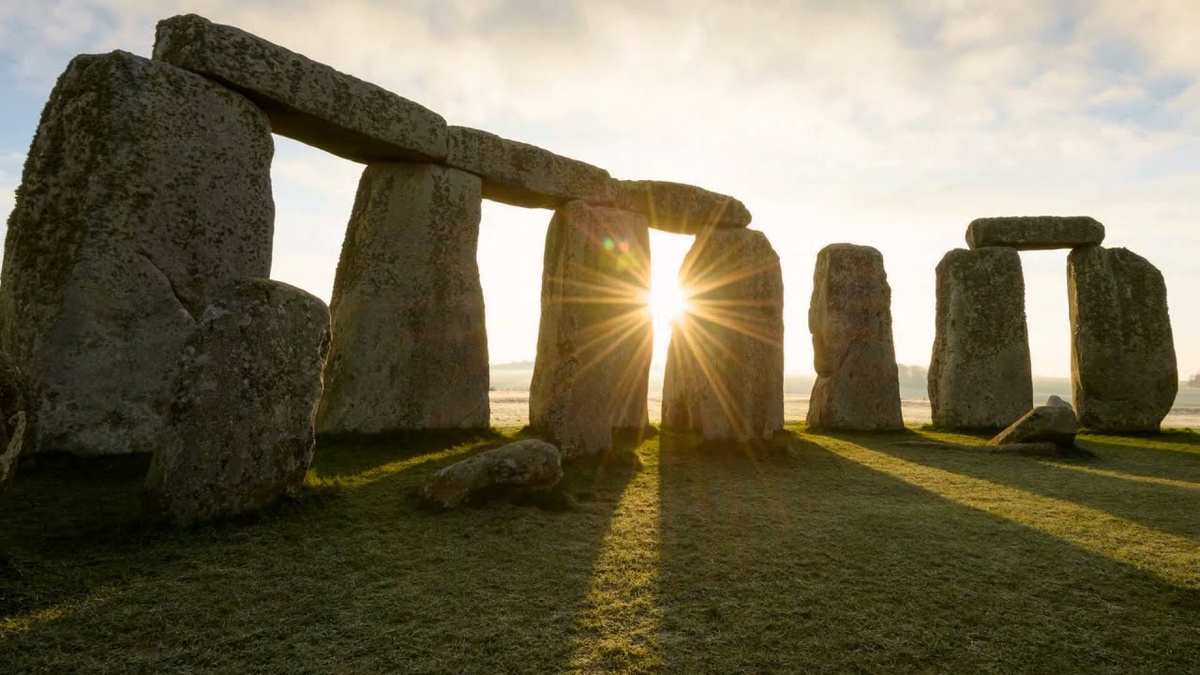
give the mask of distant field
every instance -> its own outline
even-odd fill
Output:
[[[413,490],[437,468],[512,438],[512,431],[469,439],[423,436],[377,443],[320,447],[303,495],[258,517],[180,532],[146,528],[133,518],[146,457],[42,462],[0,499],[0,673],[553,673],[557,672],[1183,673],[1200,673],[1200,434],[1179,432],[1141,438],[1083,436],[1079,445],[1094,456],[1052,460],[895,445],[915,438],[974,443],[979,439],[916,431],[878,435],[815,435],[794,424],[767,450],[699,449],[691,439],[668,434],[625,446],[599,461],[570,466],[565,510],[497,506],[435,515],[416,511]]]

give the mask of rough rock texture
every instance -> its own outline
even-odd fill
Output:
[[[447,127],[443,117],[411,101],[236,28],[214,23],[192,13],[159,21],[152,57],[217,80],[246,94],[269,114],[273,131],[348,159],[361,162],[408,160],[414,161],[443,160],[447,153]]]
[[[1069,248],[1101,244],[1105,235],[1104,225],[1089,216],[1056,217],[1052,216],[1024,216],[1020,217],[1001,217],[976,219],[969,224],[966,235],[967,244],[972,249],[994,246],[1012,247],[1021,250],[1043,250]]]
[[[732,197],[716,193],[691,185],[662,181],[640,181],[614,180],[609,183],[608,193],[595,199],[618,208],[642,214],[648,217],[650,227],[668,232],[695,235],[711,227],[743,228],[750,224],[752,215],[742,202]]]
[[[325,385],[315,422],[320,434],[377,433],[404,430],[487,427],[489,423],[489,367],[483,297],[476,257],[481,212],[480,179],[455,169],[425,164],[380,163],[368,166],[363,173],[347,231],[335,280],[331,306],[333,343],[324,375]]]
[[[540,324],[536,359],[530,395],[530,424],[551,434],[565,457],[592,454],[611,447],[613,427],[643,427],[647,422],[647,395],[649,366],[652,350],[652,323],[644,300],[649,288],[649,235],[645,218],[613,208],[594,207],[576,200],[558,209],[548,228],[544,258]]]
[[[1072,334],[1072,375],[1075,404],[1082,427],[1107,432],[1156,432],[1174,402],[1178,389],[1178,372],[1163,275],[1147,260],[1123,248],[1088,247],[1075,250],[1068,256],[1068,293]]]
[[[32,451],[62,451],[83,454],[115,454],[152,450],[161,429],[182,344],[214,291],[235,277],[265,276],[270,272],[274,210],[269,172],[274,147],[265,115],[247,99],[197,75],[123,52],[73,58],[52,92],[31,147],[8,228],[0,294],[0,348],[22,363],[31,382],[35,418]]]
[[[849,244],[833,244],[822,249],[818,255],[808,319],[813,341],[815,366],[818,376],[813,388],[807,415],[808,425],[815,428],[866,430],[903,429],[897,367],[893,342],[891,311],[891,295],[882,254],[874,248]]]
[[[554,445],[538,440],[521,440],[479,454],[440,470],[431,477],[421,489],[420,498],[422,506],[433,509],[450,509],[472,502],[476,503],[496,498],[517,499],[534,492],[544,491],[557,485],[563,475],[560,453]]]
[[[749,441],[769,438],[783,425],[783,286],[779,258],[762,232],[746,229],[714,229],[697,238],[680,269],[680,286],[693,291],[690,310],[674,324],[665,371],[662,416],[664,427],[700,433],[706,441]]]
[[[321,388],[321,370],[329,344],[329,314],[323,301],[283,283],[258,278],[235,281],[218,294],[202,316],[183,351],[168,428],[162,445],[155,453],[145,483],[144,504],[149,514],[184,524],[260,508],[302,483],[315,447],[311,415]]]
[[[1073,411],[1073,408],[1070,403],[1069,403],[1060,397],[1056,395],[1049,396],[1045,405],[1048,406],[1054,406],[1071,408]]]
[[[1069,448],[1074,446],[1077,424],[1076,416],[1072,407],[1051,404],[1034,408],[989,441],[989,445],[1007,445],[1017,443],[1051,442],[1060,447]]]
[[[947,253],[937,267],[936,335],[928,378],[933,424],[949,428],[1005,428],[1032,407],[1032,379],[1027,327],[1024,306],[1024,284],[1019,254],[1012,248],[989,247],[974,250],[956,249]]]
[[[0,492],[6,487],[15,474],[17,462],[25,446],[25,440],[29,435],[28,430],[31,425],[27,379],[21,369],[6,355],[0,353]]]
[[[567,202],[606,194],[611,178],[606,170],[525,143],[509,140],[488,132],[465,127],[451,126],[448,133],[447,165],[472,173],[482,178],[484,198],[516,206],[534,208],[555,208]]]

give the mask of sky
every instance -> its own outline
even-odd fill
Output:
[[[1128,247],[1154,263],[1165,275],[1181,378],[1200,369],[1200,217],[1200,6],[1192,0],[1062,2],[1013,0],[980,3],[966,0],[805,2],[764,0],[428,0],[309,2],[274,1],[0,0],[0,218],[6,219],[38,116],[56,77],[73,55],[121,49],[148,57],[156,20],[187,11],[232,24],[421,103],[456,124],[478,127],[604,167],[617,177],[689,182],[742,199],[781,257],[785,288],[786,370],[812,373],[812,347],[806,319],[816,254],[827,243],[869,244],[883,252],[891,286],[897,361],[927,366],[934,336],[935,266],[945,251],[964,246],[965,226],[976,217],[1010,215],[1092,215],[1107,226],[1106,245]],[[277,136],[273,180],[277,213],[273,276],[327,299],[361,166]],[[484,203],[478,256],[488,315],[492,363],[532,359],[536,350],[542,247],[551,212]],[[1033,368],[1037,375],[1066,378],[1071,370],[1064,251],[1023,253]],[[655,232],[652,237],[654,284],[671,284],[691,238]],[[655,343],[658,362],[666,351],[666,336]]]

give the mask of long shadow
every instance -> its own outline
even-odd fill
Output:
[[[1162,442],[1146,437],[1129,439],[1140,445],[1132,445],[1127,442],[1121,443],[1121,437],[1090,435],[1079,436],[1076,443],[1102,457],[1106,464],[1120,471],[1144,476],[1200,482],[1200,440],[1194,446],[1174,441]],[[1189,434],[1195,438],[1200,439],[1200,434]]]
[[[572,617],[583,599],[621,493],[641,468],[629,442],[607,456],[569,465],[565,489],[572,497],[572,508],[558,513],[530,507],[492,506],[432,515],[416,510],[415,488],[441,466],[509,439],[485,436],[473,439],[405,438],[358,447],[345,441],[318,447],[314,473],[338,481],[369,473],[377,478],[290,501],[256,516],[184,530],[138,530],[133,516],[146,459],[130,463],[117,475],[98,476],[74,466],[28,472],[0,501],[5,557],[17,567],[0,582],[5,596],[3,617],[17,618],[17,629],[5,632],[0,621],[0,649],[16,671],[158,672],[203,667],[217,671],[496,672],[496,664],[523,664],[517,670],[548,673],[565,669],[571,657]]]
[[[1194,648],[1194,613],[1200,609],[1200,595],[1000,516],[955,502],[849,459],[830,449],[848,441],[805,434],[775,463],[699,461],[686,444],[663,444],[660,462],[662,569],[660,588],[662,659],[670,672],[1186,672],[1200,667],[1200,654]],[[888,442],[888,435],[869,435],[864,441],[877,449]]]
[[[1071,470],[1075,467],[1122,471],[1120,466],[1110,466],[1109,453],[1088,441],[1081,441],[1080,447],[1093,453],[1095,459],[1039,459],[962,450],[882,445],[879,450],[892,456],[1041,495],[1097,509],[1155,529],[1200,541],[1200,490],[1172,485],[1125,479],[1100,473]],[[1172,452],[1162,454],[1173,458]]]

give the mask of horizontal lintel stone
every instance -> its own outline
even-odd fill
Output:
[[[747,227],[753,216],[743,203],[735,198],[690,185],[663,181],[644,181],[612,180],[608,196],[610,206],[642,214],[650,217],[650,227],[668,232],[693,235],[713,227]]]
[[[342,157],[364,163],[393,160],[442,161],[447,155],[447,128],[445,120],[435,112],[373,84],[361,80],[234,27],[214,23],[198,15],[190,14],[164,19],[157,27],[153,58],[205,76],[243,93],[266,111],[274,132]]]
[[[971,250],[991,246],[1002,246],[1024,250],[1068,249],[1101,244],[1104,240],[1105,232],[1103,224],[1088,216],[1019,216],[1009,217],[980,218],[971,222],[967,229],[966,240]]]

